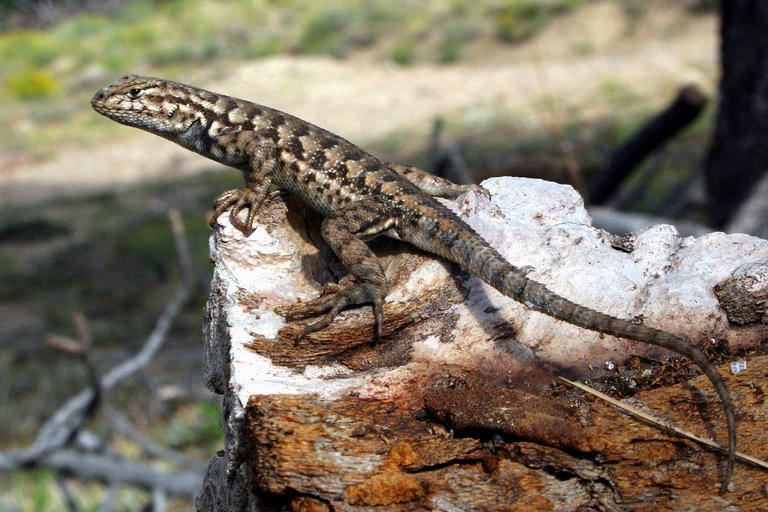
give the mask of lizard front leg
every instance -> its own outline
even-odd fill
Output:
[[[272,145],[267,145],[262,143],[255,146],[249,161],[249,170],[246,174],[247,185],[239,188],[228,190],[219,195],[214,202],[214,211],[209,221],[209,225],[213,227],[221,214],[231,207],[230,216],[230,222],[238,229],[246,233],[253,231],[253,225],[258,209],[267,193],[271,184],[273,176],[279,162],[277,148]],[[245,209],[249,209],[245,221],[240,221],[239,213]]]
[[[415,185],[424,193],[434,196],[452,199],[466,192],[475,191],[489,198],[491,194],[483,187],[476,184],[468,184],[462,185],[456,184],[448,180],[426,172],[413,166],[397,163],[386,163],[387,166]]]
[[[372,303],[377,337],[382,338],[383,300],[388,291],[387,281],[381,263],[364,241],[377,236],[395,226],[395,218],[388,213],[385,205],[374,199],[368,199],[348,206],[329,215],[323,220],[321,228],[322,236],[355,280],[309,302],[297,303],[290,306],[277,308],[276,312],[291,320],[313,316],[325,313],[321,319],[305,327],[296,337],[296,344],[308,334],[328,326],[344,307]]]

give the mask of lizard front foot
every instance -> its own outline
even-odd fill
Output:
[[[288,306],[276,307],[275,312],[289,320],[295,320],[319,315],[325,313],[321,319],[304,327],[297,335],[293,344],[297,344],[308,334],[327,327],[340,312],[345,307],[353,305],[372,304],[374,315],[376,337],[381,340],[382,335],[383,313],[383,302],[384,294],[376,284],[370,283],[357,283],[353,282],[342,286],[337,285],[327,286],[321,296],[307,302],[298,302]]]
[[[234,227],[245,233],[249,233],[253,230],[253,226],[258,208],[263,199],[263,193],[246,186],[240,188],[228,190],[219,195],[214,202],[214,211],[209,221],[210,227],[214,227],[219,216],[231,207],[230,216],[230,221]],[[239,215],[244,209],[248,209],[248,213],[246,217],[245,221],[241,221]]]

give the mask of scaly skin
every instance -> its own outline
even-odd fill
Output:
[[[470,190],[489,195],[478,185],[457,185],[402,164],[386,164],[339,136],[278,110],[172,81],[131,75],[125,76],[95,94],[91,104],[96,111],[120,123],[154,133],[209,158],[245,172],[246,186],[221,193],[215,202],[211,225],[229,208],[232,225],[246,232],[251,231],[257,211],[271,184],[291,191],[323,215],[322,236],[355,279],[331,293],[278,311],[290,319],[322,315],[321,319],[303,328],[296,340],[328,325],[345,306],[373,304],[377,335],[381,336],[383,300],[388,291],[384,270],[364,241],[382,235],[407,242],[462,265],[507,296],[545,314],[588,329],[663,347],[692,359],[710,379],[722,402],[728,428],[728,462],[720,494],[726,491],[735,460],[736,431],[734,409],[722,376],[699,348],[678,337],[650,327],[615,318],[574,303],[548,290],[545,286],[526,277],[526,271],[510,264],[467,224],[431,196],[453,197]]]

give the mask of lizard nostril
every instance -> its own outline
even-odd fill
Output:
[[[104,90],[98,90],[94,95],[91,100],[91,105],[95,105],[96,102],[100,102],[101,101],[105,98],[106,94],[105,94]]]

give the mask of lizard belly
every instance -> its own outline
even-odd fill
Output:
[[[301,198],[307,204],[315,210],[327,216],[338,208],[328,200],[326,194],[318,194],[313,187],[313,183],[300,183],[297,176],[288,176],[282,173],[277,173],[272,181],[277,187],[287,190]]]

